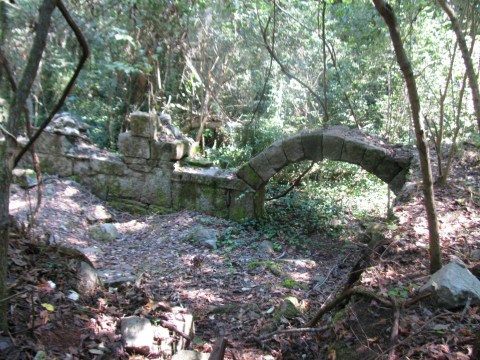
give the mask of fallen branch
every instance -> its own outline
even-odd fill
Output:
[[[276,335],[283,334],[292,334],[307,333],[305,332],[312,333],[319,333],[328,330],[329,326],[323,326],[325,327],[317,328],[312,328],[308,327],[304,328],[299,328],[289,329],[279,330],[263,335],[258,338],[258,340],[262,341],[272,337]]]
[[[224,336],[220,336],[217,340],[214,345],[213,350],[210,356],[209,355],[209,360],[223,360],[224,358],[226,348],[227,344],[227,341]]]
[[[189,335],[184,332],[180,330],[173,324],[166,321],[161,320],[160,323],[161,326],[170,330],[176,333],[184,338],[189,341],[192,341],[192,339]]]
[[[395,346],[398,340],[399,323],[400,313],[400,308],[398,305],[397,299],[393,296],[390,296],[391,301],[393,306],[394,317],[391,334],[390,341],[391,350],[389,351],[388,360],[394,360],[396,359],[395,352]]]
[[[311,170],[315,163],[316,162],[312,161],[309,167],[296,179],[290,187],[281,193],[277,195],[266,199],[265,201],[269,201],[277,199],[283,197],[293,190],[293,189],[299,185],[303,177]]]

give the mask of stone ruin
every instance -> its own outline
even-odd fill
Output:
[[[391,146],[360,131],[341,126],[301,132],[273,144],[236,171],[226,170],[213,167],[206,168],[192,166],[188,160],[195,151],[196,144],[171,125],[168,118],[154,113],[135,112],[130,115],[128,130],[120,134],[118,140],[119,155],[99,149],[69,125],[67,130],[54,126],[42,134],[35,145],[44,171],[62,177],[72,177],[115,208],[137,213],[162,212],[184,209],[191,209],[212,215],[236,220],[259,217],[264,213],[264,202],[265,186],[270,178],[288,164],[305,160],[319,161],[329,159],[357,164],[386,182],[394,192],[399,192],[405,182],[412,155],[398,146]],[[20,167],[30,166],[29,157],[25,156]]]

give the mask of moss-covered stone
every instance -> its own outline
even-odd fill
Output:
[[[207,168],[211,167],[213,166],[213,162],[205,159],[199,158],[191,158],[187,157],[182,161],[186,164],[194,167]]]
[[[112,199],[108,201],[107,200],[107,204],[112,207],[118,210],[125,211],[132,214],[139,215],[147,215],[150,213],[149,210],[145,204],[133,200],[125,199]]]
[[[249,164],[246,164],[238,170],[237,175],[237,176],[243,180],[250,186],[254,189],[257,190],[261,188],[264,184],[264,182],[262,179],[254,170]]]

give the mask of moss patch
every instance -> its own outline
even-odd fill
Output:
[[[260,261],[256,262],[250,262],[247,266],[248,270],[253,270],[259,267],[264,267],[269,270],[272,274],[278,277],[282,276],[283,274],[282,270],[281,269],[275,262],[271,261]]]

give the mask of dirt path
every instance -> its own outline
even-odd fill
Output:
[[[213,343],[218,333],[225,333],[231,344],[238,344],[243,349],[245,339],[276,327],[303,326],[309,319],[310,314],[321,305],[329,295],[344,284],[363,247],[352,242],[341,239],[323,239],[317,234],[315,244],[302,250],[287,245],[271,253],[257,248],[264,238],[262,231],[242,231],[236,223],[189,211],[184,211],[166,215],[135,216],[108,209],[113,215],[113,223],[120,234],[112,243],[96,242],[89,237],[87,215],[98,205],[105,206],[101,201],[72,180],[63,180],[52,178],[45,184],[43,204],[36,229],[37,236],[48,237],[48,242],[79,249],[89,258],[104,278],[111,276],[124,276],[141,285],[150,300],[167,302],[173,306],[182,306],[195,316],[196,336],[206,343]],[[213,250],[189,240],[189,234],[200,227],[219,230],[218,249]],[[28,197],[35,199],[35,189],[30,189],[30,194],[16,187],[11,200],[11,211],[16,217],[24,219],[29,208]],[[298,300],[298,308],[303,310],[291,318],[283,317],[278,324],[269,323],[288,295]]]

